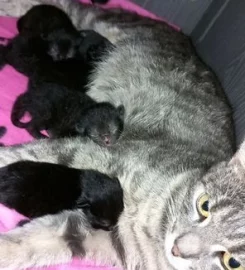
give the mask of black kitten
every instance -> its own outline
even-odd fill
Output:
[[[108,146],[114,143],[116,138],[119,138],[123,127],[123,119],[124,111],[122,106],[117,108],[108,103],[98,103],[81,91],[71,91],[71,88],[67,87],[63,80],[58,80],[58,74],[46,73],[47,69],[40,69],[30,77],[28,88],[27,92],[19,96],[16,100],[12,109],[11,118],[13,124],[21,128],[26,128],[31,135],[36,138],[41,138],[46,137],[39,131],[46,129],[51,137],[60,137],[81,135],[89,137],[101,145]],[[32,118],[31,122],[23,123],[19,120],[24,116],[25,112],[29,112]],[[100,136],[93,136],[94,132],[102,134]],[[105,140],[102,143],[101,139],[103,136]],[[89,131],[89,122],[91,127]],[[84,126],[82,123],[84,120]]]
[[[0,56],[0,66],[7,63],[14,67],[18,71],[28,76],[35,74],[41,70],[44,76],[68,87],[81,91],[85,91],[85,86],[88,81],[88,76],[94,67],[95,61],[101,58],[113,45],[104,37],[92,30],[77,31],[66,13],[56,7],[49,5],[40,5],[35,6],[19,19],[17,25],[20,34],[11,41],[5,49],[1,45]]]
[[[32,8],[18,20],[17,25],[20,34],[25,36],[34,37],[39,37],[46,45],[47,52],[52,58],[55,61],[65,60],[89,55],[88,50],[92,47],[92,55],[96,58],[102,54],[103,50],[114,46],[107,39],[92,30],[77,31],[72,22],[66,13],[57,7],[49,5],[37,5]],[[87,56],[85,60],[88,60]]]
[[[39,37],[46,37],[51,34],[57,30],[63,29],[66,33],[74,34],[72,35],[77,36],[77,30],[73,24],[69,17],[65,12],[58,8],[54,6],[50,5],[46,5],[40,4],[42,5],[37,5],[33,7],[22,16],[17,22],[17,28],[20,34],[29,36],[34,37],[34,36]]]
[[[46,163],[26,161],[22,161],[0,168],[0,202],[8,207],[13,208],[30,219],[48,214],[54,214],[63,210],[78,209],[83,209],[91,224],[95,228],[108,230],[117,223],[118,218],[123,210],[123,192],[120,184],[117,178],[111,178],[104,174],[91,170],[82,170],[74,169],[61,165]]]
[[[72,90],[75,90],[81,92],[86,92],[86,85],[88,81],[88,77],[94,64],[93,60],[84,60],[87,59],[92,59],[93,55],[97,53],[99,58],[103,52],[104,48],[99,52],[99,44],[96,52],[90,51],[92,56],[82,55],[78,55],[78,46],[76,49],[76,54],[73,58],[61,61],[53,61],[62,56],[59,56],[53,52],[54,55],[49,55],[49,50],[56,50],[59,43],[58,39],[53,43],[45,41],[42,38],[20,35],[10,40],[7,46],[0,45],[0,68],[7,64],[11,65],[19,72],[29,77],[33,77],[42,78],[43,81],[50,81],[60,85],[64,85],[68,87]],[[80,47],[84,38],[84,34],[81,34]],[[56,35],[52,35],[53,39]]]
[[[41,38],[46,43],[47,47],[46,49],[48,54],[50,54],[54,60],[59,60],[66,59],[74,57],[76,51],[77,43],[80,37],[79,33],[66,13],[60,9],[54,6],[48,5],[37,5],[32,8],[24,15],[18,20],[17,25],[19,32],[22,36],[35,37]]]
[[[121,105],[116,108],[108,103],[97,103],[97,104],[88,108],[83,114],[79,121],[77,122],[76,129],[79,133],[90,138],[98,144],[102,146],[111,146],[115,144],[121,135],[123,130],[124,122],[124,115],[125,111],[124,106]]]
[[[74,54],[76,49],[77,44],[80,40],[80,35],[72,23],[67,14],[60,9],[51,5],[37,5],[32,8],[17,21],[17,27],[20,34],[11,41],[7,49],[3,53],[6,62],[27,76],[37,64],[50,64],[50,62],[46,63],[47,60],[51,60],[52,58],[47,58],[47,54],[51,48],[53,44],[49,43],[50,36],[54,35],[57,40],[55,40],[55,46],[59,43],[60,54],[59,59],[65,59]],[[24,59],[27,64],[23,67]],[[56,33],[59,32],[59,39]],[[53,58],[57,57],[55,54]],[[37,71],[35,67],[34,72]]]
[[[11,116],[12,123],[21,128],[26,128],[31,135],[36,138],[41,138],[45,137],[40,131],[44,129],[48,129],[50,137],[60,137],[81,135],[89,137],[98,143],[105,146],[109,146],[115,142],[122,132],[124,111],[122,107],[116,108],[107,102],[100,105],[94,101],[85,94],[88,76],[92,69],[95,62],[103,55],[107,48],[111,45],[109,41],[94,31],[84,31],[78,32],[73,29],[72,23],[68,23],[69,19],[62,11],[52,6],[41,5],[33,8],[19,20],[18,27],[21,34],[13,39],[3,50],[2,55],[8,63],[30,78],[27,92],[19,96],[14,104]],[[32,115],[32,121],[23,124],[20,120],[26,111]],[[43,14],[49,11],[49,16],[53,15],[54,23],[48,24],[46,18]],[[38,24],[37,30],[32,28],[34,22]],[[98,116],[94,120],[92,112]],[[69,90],[78,90],[76,93]],[[91,127],[89,130],[89,122],[91,122]],[[86,122],[83,126],[82,119]],[[91,106],[91,110],[87,109]],[[88,115],[84,115],[88,111]]]
[[[47,82],[35,85],[36,81],[30,80],[28,92],[19,96],[15,102],[12,110],[11,117],[12,123],[20,128],[24,128],[35,138],[43,138],[47,137],[40,132],[43,130],[47,130],[50,137],[55,138],[80,135],[81,136],[86,136],[102,146],[111,146],[117,141],[123,131],[124,117],[124,108],[121,104],[119,107],[115,107],[109,103],[105,102],[101,103],[97,103],[88,96],[78,92],[72,92],[64,86],[58,86],[55,84]],[[24,123],[19,120],[24,116],[25,112],[29,112],[32,118],[29,122]]]

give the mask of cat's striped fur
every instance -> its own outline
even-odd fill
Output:
[[[55,216],[47,216],[36,220],[22,227],[0,236],[0,269],[20,269],[35,265],[40,266],[69,261],[73,255],[80,255],[123,267],[128,270],[214,270],[223,269],[220,260],[220,252],[228,249],[245,267],[245,209],[245,183],[242,179],[241,153],[237,155],[229,165],[223,161],[231,159],[234,148],[233,129],[231,119],[231,111],[215,76],[197,57],[187,37],[173,30],[164,24],[121,11],[103,11],[97,8],[86,8],[74,1],[64,0],[48,0],[52,4],[57,4],[69,14],[80,29],[92,28],[111,40],[116,46],[98,65],[91,79],[89,94],[99,101],[109,101],[116,105],[123,104],[126,110],[124,133],[117,145],[108,149],[102,148],[87,139],[69,139],[37,141],[26,145],[0,149],[0,164],[4,165],[19,160],[26,159],[65,164],[78,168],[92,168],[118,177],[123,187],[125,196],[125,209],[114,232],[92,231],[81,212],[65,212]],[[0,14],[18,16],[23,14],[30,6],[43,1],[31,0],[2,0],[0,6]],[[199,222],[196,206],[197,197],[205,191],[210,194],[210,203],[212,216],[203,222]],[[181,256],[173,256],[171,250],[176,239],[180,240]],[[211,168],[211,172],[202,177]]]

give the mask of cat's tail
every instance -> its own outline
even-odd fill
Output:
[[[1,0],[0,11],[0,16],[5,16],[18,17],[22,15],[33,6],[38,4],[42,1],[38,0],[17,0],[19,1],[13,0]]]
[[[14,125],[20,128],[28,128],[30,125],[31,121],[24,123],[20,121],[21,119],[27,111],[26,106],[28,103],[28,97],[26,93],[19,95],[16,100],[13,106],[11,114],[11,120],[13,124]]]

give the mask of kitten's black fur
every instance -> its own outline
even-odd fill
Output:
[[[7,128],[4,126],[0,126],[0,138],[2,138],[6,133],[7,132]],[[2,143],[0,143],[0,147],[4,146],[4,144]]]
[[[2,47],[2,58],[16,69],[29,77],[29,83],[27,92],[18,97],[13,107],[11,118],[13,124],[21,128],[26,128],[31,135],[36,138],[41,138],[45,137],[40,131],[46,128],[52,137],[60,137],[80,135],[89,137],[101,145],[108,146],[115,143],[122,131],[123,123],[124,108],[121,106],[117,108],[108,103],[97,103],[90,98],[85,94],[87,81],[94,64],[104,53],[111,44],[109,41],[94,31],[84,31],[78,32],[74,27],[64,12],[52,6],[42,5],[34,7],[18,20],[18,27],[20,34],[11,41],[6,47]],[[26,112],[30,112],[32,120],[26,124],[19,121]],[[87,109],[92,106],[89,112],[86,116]],[[91,122],[91,127],[89,130],[89,122]],[[83,119],[87,124],[82,124]],[[95,112],[96,118],[91,112]],[[49,25],[48,17],[51,21]],[[33,27],[36,22],[37,26]]]
[[[20,34],[39,37],[46,37],[54,32],[54,31],[63,29],[67,33],[77,35],[77,30],[73,24],[69,17],[65,12],[55,6],[42,4],[40,5],[36,5],[24,14],[17,22],[17,28]]]
[[[120,136],[123,130],[124,118],[124,108],[122,105],[115,107],[109,103],[105,102],[101,103],[97,103],[88,96],[78,92],[71,93],[70,90],[63,86],[57,87],[55,84],[49,83],[35,85],[36,82],[29,81],[30,86],[28,92],[19,96],[14,105],[11,115],[11,119],[14,125],[22,128],[26,128],[31,135],[36,138],[46,138],[40,131],[44,129],[48,131],[49,136],[54,138],[81,135],[82,136],[86,136],[102,146],[110,146],[116,142]],[[19,121],[23,116],[27,110],[33,118],[27,123],[23,123]]]
[[[70,49],[75,53],[75,48],[80,40],[80,35],[65,12],[51,5],[37,5],[32,8],[17,21],[17,27],[20,34],[11,41],[7,49],[4,53],[5,61],[22,73],[29,75],[35,65],[41,63],[45,65],[47,58],[47,53],[49,49],[51,50],[52,45],[49,41],[53,34],[57,39],[55,45],[60,44],[60,53],[64,53],[63,57],[64,59],[68,58],[69,52]],[[23,59],[19,58],[25,58],[26,62],[31,64],[23,66]],[[54,33],[59,32],[59,37]],[[66,53],[65,52],[65,47],[67,48]],[[48,59],[51,60],[52,56]]]
[[[41,45],[34,43],[38,51],[40,51],[40,49],[51,56],[52,60],[57,61],[57,63],[52,65],[49,69],[49,74],[51,69],[62,72],[62,76],[73,76],[70,74],[77,74],[72,77],[68,77],[67,81],[74,79],[78,80],[81,77],[86,77],[86,81],[82,81],[81,85],[83,88],[93,65],[95,60],[97,60],[107,51],[109,47],[113,47],[112,43],[101,35],[92,30],[77,31],[69,17],[59,8],[49,5],[37,5],[32,8],[18,20],[17,24],[20,35],[26,38],[29,37],[30,41],[26,40],[27,46],[33,46],[33,42],[32,39],[41,41]],[[13,54],[21,55],[20,53],[13,52]],[[37,57],[40,62],[39,53]],[[21,47],[25,47],[22,42]],[[30,55],[35,56],[35,52]],[[47,65],[51,65],[49,61]],[[71,61],[66,61],[68,59]]]
[[[36,5],[30,9],[27,13],[20,18],[17,23],[17,27],[20,34],[25,36],[41,38],[48,46],[48,53],[52,56],[53,60],[66,60],[76,56],[77,48],[78,46],[84,50],[79,52],[79,55],[84,55],[89,49],[90,46],[99,45],[98,52],[97,54],[94,46],[92,49],[92,53],[96,58],[101,55],[103,49],[105,49],[109,46],[114,46],[108,40],[92,30],[77,31],[67,14],[57,7],[49,5]],[[79,45],[81,40],[81,36],[86,38],[81,47]]]
[[[72,90],[74,90],[85,93],[87,90],[86,86],[88,82],[88,78],[97,62],[106,52],[108,48],[112,46],[108,40],[94,31],[87,30],[79,32],[79,38],[76,39],[76,47],[70,49],[73,52],[67,52],[70,56],[61,51],[65,48],[63,48],[64,38],[68,40],[72,39],[69,34],[61,36],[58,30],[48,36],[45,40],[39,37],[35,37],[24,35],[19,35],[12,39],[7,46],[0,45],[0,65],[1,69],[6,63],[12,66],[18,71],[29,77],[42,77],[42,80],[51,81],[57,84],[66,86]],[[67,59],[62,58],[67,57]]]
[[[64,210],[75,209],[79,208],[83,209],[91,224],[94,228],[107,230],[116,224],[119,216],[123,210],[123,191],[117,178],[111,178],[104,174],[91,170],[82,170],[74,169],[61,165],[46,163],[26,161],[22,161],[0,168],[0,202],[8,207],[13,208],[30,219],[48,214],[53,214]]]
[[[125,111],[124,106],[121,105],[116,108],[107,102],[107,106],[105,102],[101,103],[98,103],[93,106],[91,106],[87,109],[78,122],[76,126],[76,130],[81,134],[90,138],[97,143],[102,146],[111,146],[115,144],[120,137],[123,130],[124,122],[123,120]]]
[[[29,60],[29,55],[27,58],[23,57],[23,50],[18,48],[24,44],[24,51],[28,54],[31,50],[28,49],[29,45],[33,49],[32,42],[28,43],[26,38],[19,36],[13,44],[12,48],[21,51],[21,53],[12,53],[12,65],[15,60],[15,67],[18,66],[18,70],[29,75],[29,82],[27,91],[19,96],[14,104],[11,115],[11,119],[13,124],[21,128],[26,128],[31,135],[36,138],[40,138],[44,137],[39,130],[46,129],[53,131],[49,134],[55,137],[59,137],[80,135],[84,136],[85,133],[76,128],[76,123],[81,123],[81,119],[86,119],[87,126],[90,118],[94,125],[98,119],[98,124],[104,124],[103,130],[106,126],[109,128],[106,133],[101,133],[111,136],[110,141],[114,142],[119,136],[122,131],[124,110],[122,106],[118,109],[108,103],[97,103],[86,94],[85,83],[83,79],[87,80],[88,74],[84,76],[79,75],[80,81],[76,78],[78,71],[83,73],[83,70],[86,66],[86,64],[82,65],[80,70],[78,66],[79,60],[70,59],[57,62],[48,59],[49,55],[41,57],[43,51],[38,51],[33,53],[37,58],[31,58],[35,61]],[[19,121],[26,112],[30,112],[32,120],[26,124]],[[99,45],[100,36],[95,42],[94,49],[87,49],[92,56],[90,59],[95,59],[96,56],[92,55],[95,51]],[[96,111],[97,118],[93,120],[94,116],[91,113],[86,116],[86,110],[93,105],[93,110]],[[71,91],[77,88],[76,83],[83,85],[83,89],[79,88],[79,91]],[[84,73],[88,73],[90,69],[87,65]],[[92,41],[87,41],[85,45],[89,47]],[[86,135],[93,139],[95,136],[90,136],[89,132],[86,132]],[[110,129],[111,125],[107,125],[109,121],[115,127]],[[103,145],[111,145],[106,140]],[[97,131],[102,130],[99,125]],[[44,62],[38,59],[46,59]],[[76,72],[73,70],[76,65]],[[64,74],[68,74],[67,78]],[[104,112],[108,112],[107,116]],[[118,124],[117,130],[115,128]],[[112,122],[115,120],[114,125]],[[69,68],[71,65],[73,68]],[[104,118],[101,117],[103,114]],[[19,57],[14,56],[19,55]]]
[[[92,3],[95,4],[93,3],[105,4],[109,2],[109,0],[91,0]]]
[[[1,138],[6,134],[7,130],[8,129],[4,126],[0,126],[0,138]]]

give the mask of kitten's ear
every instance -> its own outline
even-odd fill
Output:
[[[77,206],[84,209],[89,209],[90,207],[90,203],[86,202],[82,202],[84,203],[81,203]]]
[[[17,27],[19,34],[23,29],[23,17],[20,17],[17,22]]]
[[[90,32],[90,30],[81,30],[80,29],[79,34],[81,38],[85,38]]]
[[[242,142],[244,143],[242,143],[237,151],[229,163],[231,165],[237,165],[242,166],[245,170],[245,141]]]
[[[123,105],[119,105],[117,108],[117,110],[121,118],[123,119],[125,115],[125,107]]]
[[[40,36],[43,41],[50,41],[48,39],[48,35],[43,33],[41,33]]]
[[[76,206],[79,208],[81,208],[85,210],[85,209],[89,209],[91,206],[90,202],[88,200],[79,198],[76,202]]]
[[[85,136],[85,127],[82,125],[77,124],[75,127],[76,132],[77,132],[82,135]]]

